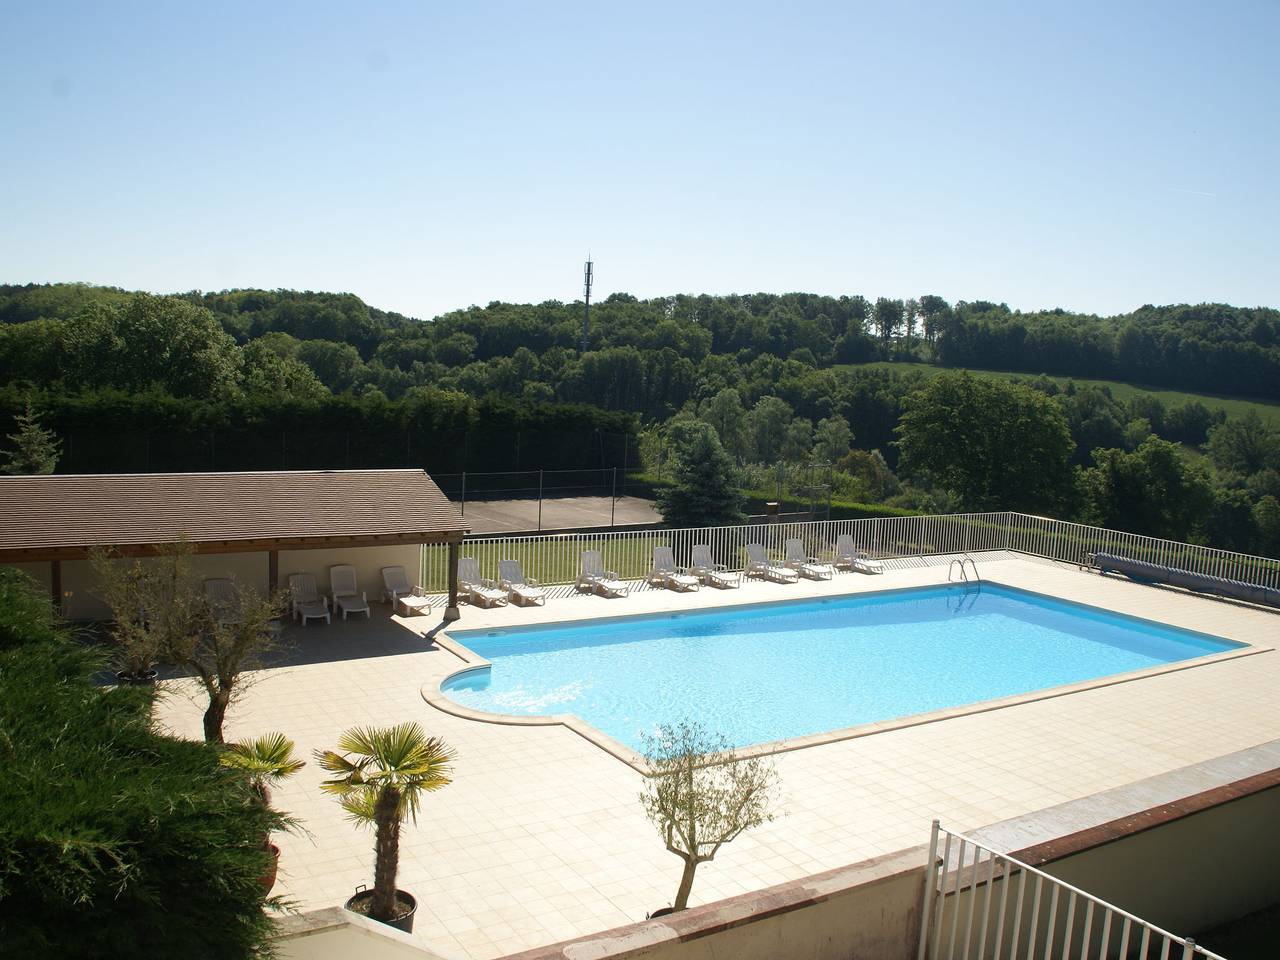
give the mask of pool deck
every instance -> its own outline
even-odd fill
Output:
[[[953,714],[776,754],[781,787],[780,818],[725,847],[714,861],[700,867],[691,900],[705,903],[926,842],[933,817],[966,831],[1280,738],[1280,614],[1079,571],[1070,566],[1004,554],[978,560],[982,578],[1248,643],[1262,651],[986,710]],[[570,726],[489,723],[439,710],[423,697],[466,663],[446,637],[438,645],[421,635],[439,627],[437,619],[388,617],[383,607],[372,620],[289,631],[300,643],[294,664],[263,671],[230,713],[228,736],[235,739],[278,729],[296,739],[301,754],[332,746],[348,726],[416,720],[458,749],[454,784],[426,798],[417,825],[405,826],[399,884],[419,896],[416,937],[442,954],[481,960],[638,920],[673,897],[680,864],[664,847],[637,804],[641,774]],[[884,575],[838,574],[833,581],[786,585],[752,582],[735,591],[704,590],[687,596],[648,588],[623,599],[556,596],[541,608],[463,609],[462,629],[588,619],[946,583],[946,562],[898,561]],[[278,892],[311,909],[339,904],[372,874],[372,837],[347,822],[337,804],[319,793],[320,769],[313,762],[275,792],[277,806],[302,819],[312,836],[283,836]],[[198,737],[200,708],[176,682],[158,711],[162,724],[186,736]]]

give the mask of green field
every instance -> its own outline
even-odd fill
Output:
[[[1051,379],[1061,384],[1074,381],[1077,386],[1089,386],[1108,387],[1117,401],[1126,402],[1133,396],[1143,394],[1158,397],[1168,408],[1197,399],[1210,409],[1221,409],[1230,417],[1239,417],[1252,410],[1274,424],[1280,427],[1280,404],[1271,402],[1216,395],[1202,394],[1137,385],[1118,381],[1047,375]],[[872,362],[874,363],[840,365],[837,369],[851,370],[870,369],[883,369],[901,373],[917,372],[930,377],[952,369],[921,363],[899,362]],[[1033,379],[1034,374],[1004,371],[970,370],[973,375],[1004,379]]]

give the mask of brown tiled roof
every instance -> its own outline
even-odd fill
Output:
[[[102,475],[65,475],[0,477],[0,557],[16,560],[15,551],[71,556],[93,546],[137,547],[188,540],[201,549],[226,549],[233,543],[281,541],[282,545],[322,546],[327,542],[348,543],[454,539],[467,528],[464,519],[423,470],[374,470]]]

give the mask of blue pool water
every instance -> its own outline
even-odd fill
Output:
[[[473,709],[508,714],[573,714],[633,748],[660,723],[695,718],[741,747],[1064,685],[1221,652],[1241,644],[1010,588],[984,585],[979,589],[956,586],[891,591],[820,600],[779,602],[691,612],[617,618],[585,624],[451,632],[451,636],[493,663],[491,670],[458,675],[442,687],[452,700]]]

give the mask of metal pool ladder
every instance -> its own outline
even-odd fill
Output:
[[[980,582],[981,578],[974,559],[966,553],[963,557],[951,560],[948,571],[948,582],[961,582],[965,583]],[[972,568],[972,580],[968,573],[968,568]],[[955,575],[958,570],[958,579]]]

